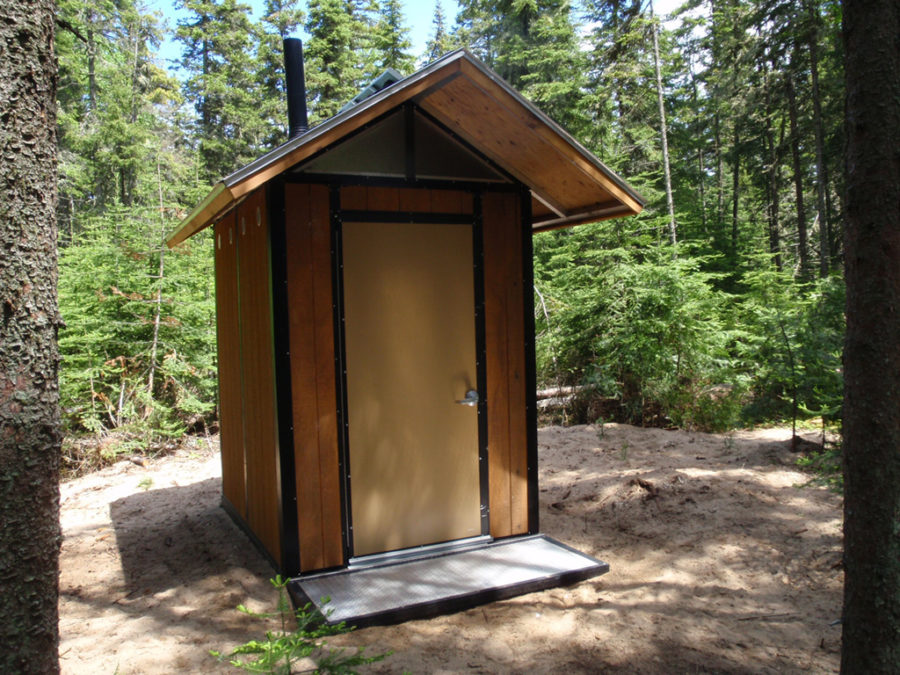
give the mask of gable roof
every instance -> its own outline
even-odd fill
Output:
[[[577,141],[466,50],[457,50],[285,143],[216,183],[206,197],[180,224],[166,242],[172,247],[212,224],[256,188],[402,104],[412,102],[531,190],[533,230],[540,231],[639,213],[645,205],[642,197]]]

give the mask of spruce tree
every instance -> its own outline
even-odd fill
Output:
[[[451,41],[445,25],[445,17],[441,0],[436,0],[433,19],[433,32],[426,44],[426,51],[423,58],[426,63],[436,60],[451,49]]]
[[[531,2],[512,0],[462,0],[454,38],[462,45],[467,47],[513,86],[577,137],[584,133],[587,120],[583,108],[585,61],[579,45],[577,29],[569,0],[543,0]]]
[[[255,158],[260,152],[265,131],[259,111],[254,78],[257,70],[254,49],[259,39],[258,31],[250,18],[250,7],[235,0],[180,0],[179,7],[190,12],[188,18],[180,20],[175,36],[183,45],[181,65],[185,72],[184,91],[186,99],[193,103],[197,113],[196,132],[205,178],[210,182],[230,173]]]
[[[0,288],[0,524],[0,577],[2,584],[0,610],[0,671],[7,673],[59,673],[58,588],[60,534],[59,515],[59,454],[60,444],[57,331],[60,324],[56,298],[56,69],[53,46],[55,4],[49,0],[0,4],[0,98],[3,102],[3,131],[0,137]]]
[[[260,42],[256,53],[257,67],[255,91],[264,128],[262,139],[263,149],[269,149],[287,140],[287,108],[284,75],[283,40],[288,37],[293,37],[303,22],[304,17],[303,12],[299,7],[299,0],[266,0],[261,26]]]
[[[373,40],[374,54],[380,69],[392,68],[405,75],[412,72],[416,62],[408,50],[412,47],[409,37],[409,29],[405,24],[400,0],[382,0],[379,8],[378,19],[373,32]]]
[[[357,37],[355,33],[360,24],[352,16],[350,4],[345,0],[309,0],[306,30],[310,37],[305,48],[307,91],[309,102],[311,122],[321,121],[334,115],[359,92],[360,67],[352,48]]]
[[[900,660],[900,443],[900,281],[900,104],[900,5],[890,0],[875,2],[845,2],[843,20],[846,67],[847,148],[846,155],[848,197],[846,234],[847,330],[844,357],[846,375],[844,441],[844,592],[841,673],[897,673]]]

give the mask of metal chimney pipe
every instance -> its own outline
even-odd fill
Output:
[[[294,138],[306,132],[308,127],[304,67],[301,40],[296,38],[284,38],[283,43],[285,74],[285,81],[288,109],[289,133],[289,140]]]

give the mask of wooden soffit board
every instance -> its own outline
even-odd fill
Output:
[[[533,229],[539,231],[639,213],[643,207],[643,199],[619,177],[494,73],[464,49],[449,54],[355,106],[315,127],[220,181],[168,239],[168,246],[174,246],[218,220],[248,194],[299,163],[324,150],[403,103],[412,101],[489,159],[531,189],[533,203]]]

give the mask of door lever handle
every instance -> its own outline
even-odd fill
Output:
[[[455,401],[458,404],[473,407],[477,405],[479,401],[479,395],[476,389],[469,389],[466,393],[464,399]]]

